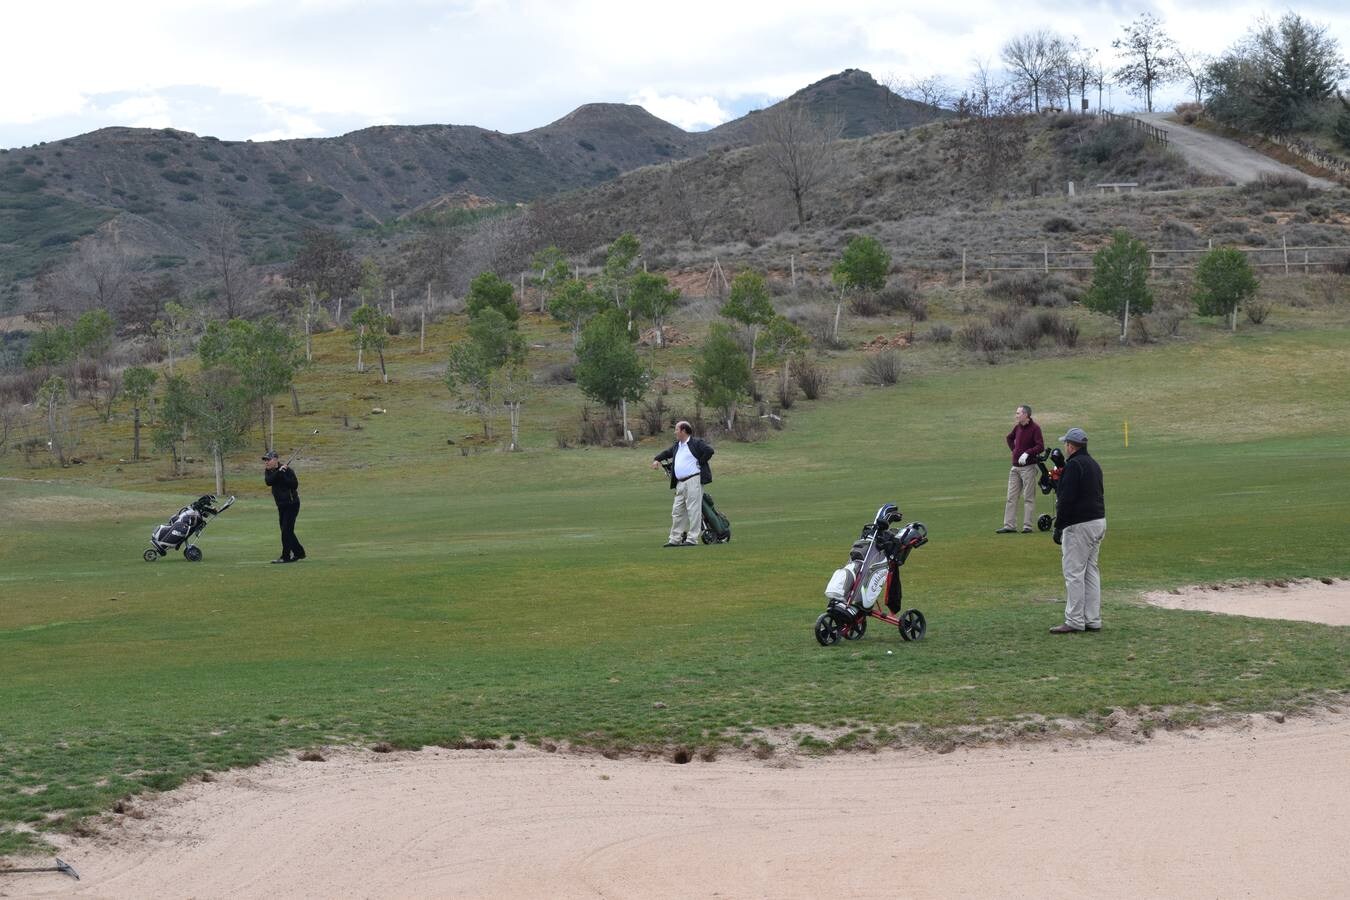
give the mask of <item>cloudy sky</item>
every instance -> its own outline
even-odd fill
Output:
[[[962,87],[977,60],[997,64],[1000,46],[1011,36],[1044,26],[1101,50],[1109,64],[1121,27],[1147,10],[1162,19],[1168,32],[1188,49],[1217,54],[1235,41],[1263,14],[1276,18],[1287,8],[1243,1],[1160,2],[1004,0],[917,3],[906,0],[395,0],[51,0],[5,4],[6,50],[0,57],[0,147],[18,147],[111,126],[171,127],[237,141],[331,136],[375,124],[467,123],[513,133],[544,125],[588,101],[631,102],[689,130],[706,129],[848,67],[865,69],[881,80],[938,75]],[[1350,52],[1350,3],[1314,0],[1293,8],[1322,25]],[[1132,108],[1136,101],[1116,89],[1110,98],[1116,110]]]

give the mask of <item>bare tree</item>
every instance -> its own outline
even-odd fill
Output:
[[[39,298],[48,306],[78,313],[92,309],[101,309],[117,314],[125,304],[134,282],[133,261],[116,241],[87,239],[79,244],[77,252],[63,265],[38,282]]]
[[[1174,45],[1173,50],[1175,58],[1177,75],[1184,75],[1184,79],[1190,84],[1196,105],[1203,103],[1203,97],[1209,86],[1209,68],[1214,58],[1200,51],[1188,51]]]
[[[708,213],[701,205],[696,198],[687,173],[688,164],[672,163],[667,171],[664,179],[662,199],[663,205],[671,218],[679,224],[694,244],[700,243],[707,225]]]
[[[231,319],[242,313],[253,298],[257,287],[253,272],[244,255],[239,237],[237,221],[227,213],[219,210],[208,223],[205,245],[208,267],[220,290],[220,295],[224,302],[226,318]]]
[[[955,100],[955,90],[939,76],[929,76],[924,78],[915,77],[906,81],[899,92],[902,97],[936,108],[949,108]]]
[[[1023,84],[1032,97],[1034,110],[1039,112],[1041,104],[1041,92],[1059,64],[1063,53],[1063,40],[1047,29],[1039,29],[1014,38],[1004,45],[1001,51],[1001,59],[1017,81]]]
[[[976,61],[971,83],[966,93],[957,102],[958,115],[967,120],[956,145],[956,162],[958,169],[972,168],[988,187],[996,186],[1021,158],[1026,146],[1021,133],[1027,98],[1019,92],[1017,84],[997,78],[986,62]]]
[[[1174,79],[1177,62],[1172,52],[1176,46],[1163,29],[1161,21],[1151,13],[1145,13],[1124,28],[1126,37],[1114,40],[1112,46],[1120,51],[1125,63],[1115,71],[1114,77],[1136,94],[1145,98],[1147,112],[1153,112],[1153,95],[1158,87]]]
[[[837,116],[820,117],[813,114],[804,104],[784,102],[757,116],[757,137],[771,166],[780,177],[793,198],[800,226],[806,223],[805,198],[819,183],[828,171],[836,143],[843,134],[843,119]]]

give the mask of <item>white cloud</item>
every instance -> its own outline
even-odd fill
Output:
[[[113,104],[99,111],[106,120],[106,125],[119,125],[140,128],[149,128],[160,129],[173,126],[173,118],[170,112],[170,104],[164,97],[156,95],[141,95],[129,98]]]
[[[733,115],[716,99],[710,96],[691,98],[674,95],[663,95],[646,88],[630,98],[629,102],[639,105],[654,115],[687,131],[701,130],[715,126],[731,119]]]
[[[845,67],[865,68],[878,78],[940,75],[957,87],[966,84],[974,59],[997,63],[1000,46],[1011,36],[1033,28],[1048,27],[1100,49],[1109,68],[1114,65],[1111,40],[1145,8],[1157,9],[1171,35],[1187,47],[1215,54],[1233,42],[1264,12],[1277,19],[1285,8],[1251,0],[1151,0],[1142,5],[1116,0],[1074,5],[1046,0],[970,0],[941,7],[924,0],[759,0],[684,0],[679,4],[635,3],[627,0],[198,0],[64,0],[59,5],[12,4],[4,23],[17,36],[0,56],[0,83],[20,87],[0,92],[0,142],[49,140],[111,124],[100,96],[146,103],[134,117],[130,107],[119,112],[126,122],[162,123],[232,139],[325,134],[376,122],[409,124],[451,122],[518,132],[543,125],[585,102],[633,99],[684,128],[708,127],[760,98],[781,97]],[[1309,0],[1309,18],[1327,25],[1350,53],[1350,11],[1331,0]],[[228,107],[193,109],[172,98],[185,85],[209,94]],[[170,97],[164,108],[144,98]]]

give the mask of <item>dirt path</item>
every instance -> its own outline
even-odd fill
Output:
[[[1105,738],[966,749],[944,754],[900,750],[826,758],[730,759],[689,764],[517,751],[342,752],[325,762],[280,761],[140,801],[97,838],[67,840],[59,853],[82,872],[80,883],[56,874],[0,876],[0,897],[638,897],[1092,897],[1350,896],[1350,857],[1343,848],[1350,828],[1350,711],[1303,717],[1251,715],[1232,726],[1141,737],[1123,720]],[[1256,614],[1334,621],[1350,607],[1350,581],[1259,588]],[[1172,605],[1240,612],[1246,591],[1197,590],[1151,596]]]
[[[1174,121],[1163,113],[1137,113],[1135,117],[1167,131],[1170,144],[1197,170],[1241,184],[1258,180],[1264,175],[1283,175],[1305,180],[1312,186],[1322,189],[1333,189],[1338,186],[1331,181],[1307,175],[1293,167],[1279,162],[1238,143]]]

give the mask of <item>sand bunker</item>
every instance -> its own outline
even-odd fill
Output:
[[[1149,593],[1145,598],[1148,603],[1162,607],[1191,610],[1202,610],[1233,615],[1306,621],[1339,626],[1350,626],[1350,580],[1326,579],[1232,585],[1196,586],[1174,591]]]
[[[59,853],[82,872],[80,883],[56,874],[0,875],[0,897],[578,897],[1081,897],[1350,896],[1350,857],[1343,850],[1350,823],[1350,713],[1336,710],[1304,717],[1252,715],[1220,728],[1095,740],[1053,740],[1006,747],[957,748],[954,752],[890,751],[823,758],[726,759],[685,764],[515,750],[343,751],[309,763],[294,757],[135,801],[95,838],[63,839]],[[1350,624],[1350,582],[1158,593],[1147,598],[1158,605]]]

